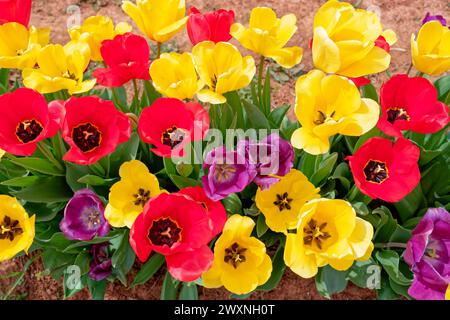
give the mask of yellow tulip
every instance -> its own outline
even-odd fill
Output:
[[[128,16],[129,15],[141,31],[143,33],[152,40],[161,43],[168,41],[177,33],[183,29],[188,19],[185,15],[186,11],[185,4],[185,0],[136,0],[136,5],[129,1],[123,1],[122,8]]]
[[[420,30],[417,37],[417,42],[413,33],[411,39],[412,62],[415,68],[421,72],[433,76],[437,76],[445,72],[450,70],[450,31],[448,27],[444,26],[438,21],[431,21],[424,24]]]
[[[296,234],[292,233],[287,234],[284,258],[286,265],[290,267],[293,272],[304,278],[310,278],[316,275],[319,267],[329,265],[333,268],[340,271],[349,269],[355,260],[364,261],[369,259],[373,248],[372,238],[374,233],[372,225],[368,222],[356,216],[355,212],[350,203],[343,200],[327,199],[316,199],[306,204],[300,211],[300,219]]]
[[[152,62],[150,69],[150,75],[156,90],[165,95],[172,98],[176,98],[181,100],[188,99],[192,99],[197,92],[203,88],[204,84],[198,77],[193,61],[191,53],[185,53],[181,54],[173,52],[172,53],[163,53],[160,58]]]
[[[63,46],[58,44],[52,45],[48,45],[41,50],[37,58],[38,69],[30,68],[23,71],[24,86],[35,90],[43,94],[56,92],[62,90],[67,89],[70,94],[74,94],[83,93],[95,87],[96,79],[83,81],[83,75],[89,64],[90,60],[90,49],[88,44],[80,41],[72,41]]]
[[[255,224],[251,218],[238,215],[234,215],[229,218],[224,227],[223,232],[215,244],[214,251],[214,260],[211,269],[202,274],[203,283],[206,288],[217,288],[223,286],[229,291],[236,294],[245,294],[250,292],[260,285],[264,284],[270,277],[272,270],[272,263],[270,258],[266,253],[266,248],[263,242],[254,237],[250,236]]]
[[[390,45],[396,43],[396,34],[391,30],[387,30],[383,32],[383,28],[376,13],[354,8],[351,4],[334,0],[330,0],[321,7],[316,14],[314,20],[314,30],[312,50],[313,56],[313,60],[315,67],[329,73],[333,73],[343,75],[349,77],[359,77],[381,72],[386,70],[389,66],[391,58],[390,54],[383,49],[375,45],[375,41],[382,35]]]
[[[13,22],[0,25],[0,68],[7,68],[22,69],[35,67],[34,66],[41,47],[48,44],[50,31],[49,29],[37,29],[32,26],[29,30],[21,24]]]
[[[286,234],[288,230],[296,228],[300,217],[300,210],[304,204],[313,199],[320,198],[319,189],[309,182],[306,176],[298,170],[292,169],[288,174],[280,178],[280,180],[265,190],[258,188],[255,199],[256,205],[260,211],[264,214],[266,223],[269,228],[276,232],[281,232]]]
[[[30,247],[32,245],[35,233],[35,216],[30,217],[20,203],[15,198],[5,195],[0,195],[0,261],[4,261],[10,259],[23,250],[27,253],[27,251]]]
[[[226,98],[222,94],[240,89],[249,85],[254,77],[256,70],[254,59],[250,56],[243,57],[237,48],[229,43],[223,42],[215,43],[208,41],[198,43],[193,49],[192,53],[196,67],[201,79],[209,88],[198,91],[197,96],[200,101],[215,104],[221,104],[226,102]]]
[[[297,30],[297,20],[295,14],[288,14],[279,19],[276,14],[272,9],[265,7],[252,8],[249,24],[249,28],[245,28],[242,24],[236,23],[232,25],[230,34],[241,43],[241,45],[250,50],[265,57],[274,59],[281,66],[287,68],[291,68],[301,62],[303,51],[299,46],[289,47],[285,47],[286,43],[290,40]]]
[[[317,70],[312,70],[307,74],[302,76],[297,80],[296,87],[296,97],[295,112],[298,120],[302,127],[296,130],[291,137],[291,143],[295,148],[302,149],[311,154],[316,155],[328,152],[330,148],[329,138],[337,134],[352,136],[359,136],[371,130],[377,123],[379,116],[379,105],[374,100],[362,98],[358,89],[353,82],[343,77],[335,75],[327,75],[321,71]]]
[[[121,179],[111,187],[109,197],[109,203],[106,207],[105,212],[105,217],[111,226],[120,228],[126,226],[130,229],[138,215],[142,212],[145,205],[152,197],[159,195],[162,191],[160,190],[159,183],[155,175],[151,174],[145,164],[137,160],[132,160],[122,164],[119,171]]]
[[[82,40],[89,44],[91,51],[91,60],[96,61],[103,61],[100,49],[103,41],[113,39],[117,35],[123,34],[132,31],[132,26],[124,22],[119,23],[115,28],[111,18],[104,16],[98,15],[96,16],[92,16],[84,20],[81,26],[76,26],[68,30],[71,40]]]

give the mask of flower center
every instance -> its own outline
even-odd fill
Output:
[[[238,243],[234,242],[230,247],[225,249],[224,263],[225,262],[231,264],[235,269],[237,268],[239,264],[246,261],[246,258],[244,254],[247,250],[248,249],[241,247]]]
[[[19,222],[18,220],[14,220],[12,219],[8,216],[4,216],[3,222],[0,225],[0,240],[8,239],[12,242],[15,238],[15,237],[23,233],[23,229],[20,227]]]
[[[169,218],[160,218],[159,220],[153,221],[152,225],[149,231],[148,237],[153,244],[158,246],[167,245],[171,248],[174,243],[181,241],[182,228],[179,227],[177,223]]]
[[[323,112],[319,110],[318,113],[318,117],[315,121],[314,119],[314,124],[319,125],[323,124],[328,121],[330,120],[334,120],[333,118],[335,114],[335,111],[334,111],[329,115],[328,115]]]
[[[87,211],[85,213],[85,217],[88,229],[94,229],[98,227],[100,225],[101,221],[100,215],[99,211],[93,208],[91,209],[87,209]]]
[[[374,160],[370,160],[366,165],[364,168],[364,173],[367,181],[374,183],[380,184],[386,180],[389,176],[387,167],[385,162],[378,161]]]
[[[305,245],[309,245],[311,246],[314,242],[320,250],[322,247],[323,241],[331,237],[331,235],[327,232],[323,230],[327,227],[327,223],[325,222],[319,225],[318,225],[316,220],[312,219],[311,219],[304,228],[303,230],[305,234],[303,238],[304,243]]]
[[[77,146],[82,152],[89,152],[99,147],[102,139],[102,134],[97,127],[89,123],[84,123],[86,124],[81,124],[72,130],[72,138],[74,142]]]
[[[290,210],[291,210],[291,206],[290,203],[294,200],[290,198],[288,198],[288,193],[286,192],[281,195],[279,194],[276,195],[277,200],[272,203],[275,205],[279,208],[279,211],[281,211],[285,209]]]
[[[34,119],[30,120],[25,120],[19,123],[17,127],[16,128],[16,135],[19,140],[23,143],[27,143],[33,141],[40,135],[43,130],[43,127],[41,123]]]
[[[66,72],[62,75],[62,77],[73,80],[77,81],[79,80],[76,75],[68,71]]]
[[[393,124],[395,121],[400,120],[404,120],[409,121],[410,119],[410,117],[406,110],[402,108],[389,108],[387,111],[387,120],[391,123]]]
[[[168,146],[172,148],[172,149],[178,145],[178,144],[182,143],[185,138],[186,134],[184,130],[180,129],[175,126],[171,126],[173,127],[166,129],[162,135],[161,139],[163,144]]]
[[[217,76],[215,73],[212,77],[211,81],[211,85],[210,89],[213,91],[217,90],[216,89],[218,78],[217,80]]]
[[[144,207],[146,204],[150,199],[150,191],[142,188],[139,188],[137,193],[132,196],[135,198],[134,204],[137,206],[141,206]]]
[[[229,164],[217,164],[215,168],[214,176],[216,181],[219,182],[227,181],[236,173],[236,169],[233,165]]]

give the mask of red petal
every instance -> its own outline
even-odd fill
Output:
[[[205,245],[191,251],[183,252],[172,255],[166,256],[166,259],[168,270],[173,277],[181,281],[189,282],[193,281],[197,279],[212,266],[214,256],[210,248],[206,245]]]

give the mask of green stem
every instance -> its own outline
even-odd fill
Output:
[[[262,82],[264,70],[264,67],[265,57],[261,55],[260,60],[259,66],[258,79],[258,98],[261,99],[262,89]]]
[[[57,168],[62,171],[65,171],[64,167],[60,164],[60,163],[49,150],[46,149],[43,144],[44,142],[40,141],[37,145],[38,148],[53,165]]]
[[[133,79],[133,83],[134,93],[134,97],[136,104],[136,108],[140,107],[139,106],[139,92],[138,85],[136,79]]]
[[[413,65],[412,63],[411,63],[408,69],[406,75],[407,73],[408,77],[412,69]]]
[[[163,45],[159,42],[157,42],[157,48],[156,59],[159,59],[161,54],[161,45]]]
[[[126,112],[125,108],[121,105],[120,100],[117,93],[116,88],[111,88],[112,95],[113,101],[119,108],[121,112]]]
[[[388,248],[386,249],[393,248],[400,248],[405,249],[407,248],[407,244],[405,243],[391,242],[387,242],[389,243],[378,243],[374,245],[377,248]]]

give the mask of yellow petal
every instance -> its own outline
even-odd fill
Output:
[[[298,64],[301,61],[303,53],[303,49],[299,47],[290,47],[288,48],[284,48],[275,50],[271,52],[267,55],[268,57],[273,59],[281,66],[285,68],[291,68]]]
[[[183,29],[186,24],[189,17],[185,17],[181,19],[162,29],[154,33],[154,40],[161,43],[165,42],[169,40],[177,33]]]
[[[230,217],[227,221],[224,227],[223,232],[224,233],[228,233],[234,237],[236,238],[243,237],[249,237],[255,225],[254,221],[251,218],[235,214]]]
[[[310,131],[304,128],[300,128],[295,130],[291,138],[291,143],[295,148],[300,149],[304,149],[308,153],[314,155],[324,154],[329,151],[330,147],[329,138],[327,137],[321,137],[314,135],[312,131]]]
[[[270,258],[266,253],[264,256],[263,262],[258,267],[257,271],[258,281],[258,285],[262,285],[266,283],[269,279],[272,273],[272,262]]]
[[[204,287],[209,288],[218,288],[222,286],[221,274],[221,270],[217,265],[216,263],[213,263],[213,265],[209,270],[202,274],[202,278]]]
[[[379,118],[380,108],[377,102],[371,99],[362,98],[361,101],[361,107],[353,114],[348,117],[345,121],[344,125],[341,127],[340,132],[341,134],[351,136],[359,136],[369,131],[374,128],[377,123]]]
[[[384,30],[381,35],[383,36],[390,46],[391,46],[397,42],[398,40],[396,33],[392,30],[390,29],[386,29],[388,30]]]
[[[303,246],[303,239],[299,238],[296,234],[289,233],[286,237],[286,245],[284,253],[284,260],[286,264],[292,271],[298,275],[303,278],[311,278],[315,276],[318,272],[318,268],[315,257],[314,255],[306,255]]]
[[[439,21],[431,21],[424,24],[419,31],[418,35],[417,40],[419,51],[419,55],[422,55],[431,53],[436,52],[437,48],[440,43],[445,27],[443,27]]]
[[[388,69],[391,60],[391,56],[384,49],[374,46],[371,50],[362,60],[356,61],[352,64],[345,68],[341,70],[339,70],[339,74],[343,75],[347,77],[352,77],[354,78],[364,76],[371,74],[382,72]]]
[[[119,210],[115,208],[110,204],[108,204],[105,209],[104,215],[109,224],[114,227],[119,228],[125,227],[126,225],[124,221],[124,214]]]
[[[449,284],[446,291],[445,296],[445,300],[450,300],[450,284]]]
[[[371,242],[367,248],[367,249],[363,256],[358,258],[357,257],[357,261],[365,261],[369,260],[374,249],[374,244]]]
[[[263,7],[257,7],[252,9],[249,24],[249,28],[255,28],[263,30],[270,30],[275,27],[277,27],[278,21],[276,14],[271,8]]]
[[[197,97],[201,102],[215,104],[222,104],[226,102],[226,98],[222,95],[208,89],[203,89],[205,90],[201,90],[197,93]]]
[[[335,73],[339,70],[340,66],[340,55],[338,46],[329,37],[325,29],[321,27],[314,28],[314,35],[312,49],[314,66],[328,73]]]

